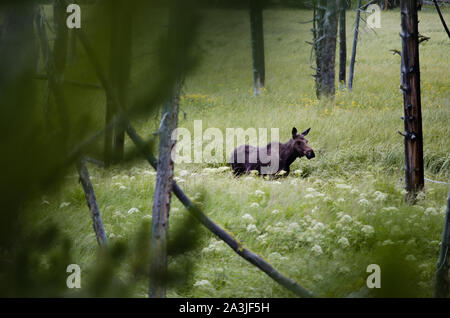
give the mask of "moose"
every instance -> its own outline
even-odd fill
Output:
[[[297,133],[297,128],[292,128],[292,138],[285,143],[276,142],[272,142],[264,147],[256,147],[248,145],[241,145],[234,150],[230,159],[234,175],[239,176],[245,173],[247,174],[253,170],[257,170],[259,175],[275,175],[284,170],[284,176],[288,175],[290,171],[290,165],[298,158],[305,157],[310,160],[315,157],[314,150],[308,145],[308,141],[305,137],[309,132],[311,128],[309,128],[300,134]]]

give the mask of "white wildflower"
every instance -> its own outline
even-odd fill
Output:
[[[187,170],[182,170],[179,172],[179,176],[182,177],[184,177],[188,175],[189,175],[190,172]]]
[[[393,241],[389,239],[390,240],[387,240],[383,241],[381,245],[384,246],[393,245],[394,243]]]
[[[375,232],[373,227],[369,225],[364,225],[361,230],[364,233],[368,235],[370,235],[374,233]]]
[[[338,241],[337,243],[343,247],[348,247],[350,244],[347,238],[343,237],[341,237]]]
[[[256,190],[255,193],[255,195],[259,197],[262,197],[266,194],[264,192],[260,190]]]
[[[387,196],[388,195],[384,193],[379,191],[375,191],[377,192],[374,192],[374,200],[377,201],[382,201],[386,200]]]
[[[325,229],[325,227],[323,223],[319,222],[317,222],[312,228],[313,231],[318,232],[319,232]]]
[[[257,225],[252,224],[249,224],[246,229],[247,232],[252,233],[258,233],[259,231],[256,226]]]
[[[344,189],[349,190],[353,188],[349,185],[342,183],[338,183],[334,186],[336,186],[336,188],[340,189]]]
[[[249,214],[247,213],[243,215],[242,218],[242,219],[248,223],[252,223],[254,222],[254,218]]]
[[[398,208],[394,207],[385,207],[381,210],[388,212],[394,212],[398,211]]]
[[[212,284],[207,280],[202,280],[195,282],[193,286],[195,287],[206,288],[213,288]]]
[[[276,209],[271,212],[274,216],[275,215],[278,214],[280,211]]]
[[[59,208],[63,208],[69,206],[70,204],[70,202],[62,202],[59,207]]]
[[[337,199],[337,202],[340,203],[345,202],[345,199],[341,197]]]
[[[217,168],[217,172],[222,173],[227,171],[230,170],[230,167],[226,166],[222,166],[222,167]]]
[[[311,249],[311,251],[317,255],[319,255],[323,254],[323,252],[321,246],[318,245],[314,245]]]
[[[137,208],[136,208],[132,207],[134,208],[129,209],[127,213],[129,214],[127,215],[129,215],[140,212],[141,211]]]
[[[370,202],[366,199],[363,198],[359,200],[358,203],[362,206],[369,206]]]
[[[297,176],[301,176],[303,172],[301,169],[296,169],[298,170],[293,171],[293,174]]]
[[[259,208],[259,204],[255,202],[254,202],[249,206],[252,208]]]
[[[424,212],[425,215],[437,215],[439,214],[437,210],[438,209],[432,208],[434,207],[431,207],[427,208]]]
[[[340,222],[344,223],[348,223],[352,222],[352,217],[349,215],[345,214],[341,217]]]

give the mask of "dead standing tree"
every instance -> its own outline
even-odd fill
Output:
[[[260,96],[261,90],[265,85],[265,67],[264,44],[263,21],[263,15],[262,4],[260,0],[249,0],[250,8],[250,15],[251,37],[251,42],[253,62],[254,91],[254,96]]]
[[[419,47],[418,16],[417,2],[412,0],[402,0],[400,4],[401,6],[401,31],[400,35],[402,42],[401,67],[401,85],[400,87],[403,92],[404,108],[404,125],[405,131],[401,133],[404,137],[405,151],[405,189],[407,190],[406,201],[414,201],[416,194],[424,188],[423,138],[422,129],[421,103],[420,82]]]
[[[109,73],[110,81],[122,105],[127,105],[128,101],[128,86],[130,77],[131,61],[132,35],[132,9],[130,3],[124,0],[113,0],[110,6],[111,12],[110,45],[109,68]],[[124,153],[125,134],[123,127],[118,126],[114,129],[109,131],[105,134],[105,166],[109,166],[110,164],[119,162],[123,159]],[[105,119],[107,125],[117,116],[117,112],[112,101],[112,97],[107,95],[107,101]]]
[[[154,194],[151,239],[151,255],[149,293],[149,297],[156,298],[166,298],[167,259],[168,250],[169,219],[173,179],[174,171],[174,164],[172,156],[172,151],[176,143],[172,138],[172,133],[176,130],[178,122],[179,106],[180,95],[182,83],[183,61],[177,58],[177,53],[169,53],[173,63],[175,80],[170,97],[163,108],[162,117],[159,133],[159,146],[156,182]],[[179,52],[182,46],[178,42],[182,38],[175,24],[180,20],[183,13],[182,7],[179,6],[177,1],[172,1],[172,5],[169,14],[169,23],[167,41],[167,52]]]
[[[346,0],[339,0],[339,85],[345,88],[346,76],[346,66],[347,56],[346,35],[346,7],[347,5]]]
[[[328,97],[333,97],[335,93],[335,63],[336,49],[337,27],[337,6],[335,0],[319,0],[317,4],[317,12],[314,19],[314,30],[313,28],[314,40],[313,47],[315,51],[316,59],[316,72],[315,76],[316,86],[316,94],[318,98],[323,96]]]
[[[328,0],[324,18],[324,23],[323,30],[324,28],[323,50],[321,54],[322,61],[321,62],[321,94],[329,97],[333,97],[335,93],[335,63],[336,49],[337,27],[337,6],[335,0]]]

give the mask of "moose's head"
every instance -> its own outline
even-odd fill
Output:
[[[311,159],[315,157],[315,154],[313,149],[308,145],[308,141],[305,137],[309,132],[311,128],[309,128],[300,134],[299,135],[295,126],[292,130],[292,138],[294,142],[293,146],[294,148],[295,154],[300,158],[304,156],[306,156],[307,159]]]

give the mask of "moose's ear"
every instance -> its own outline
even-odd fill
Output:
[[[295,138],[297,135],[297,129],[295,126],[292,130],[292,136],[295,140]]]
[[[309,128],[303,132],[302,133],[303,136],[309,135],[308,134],[311,128]]]

